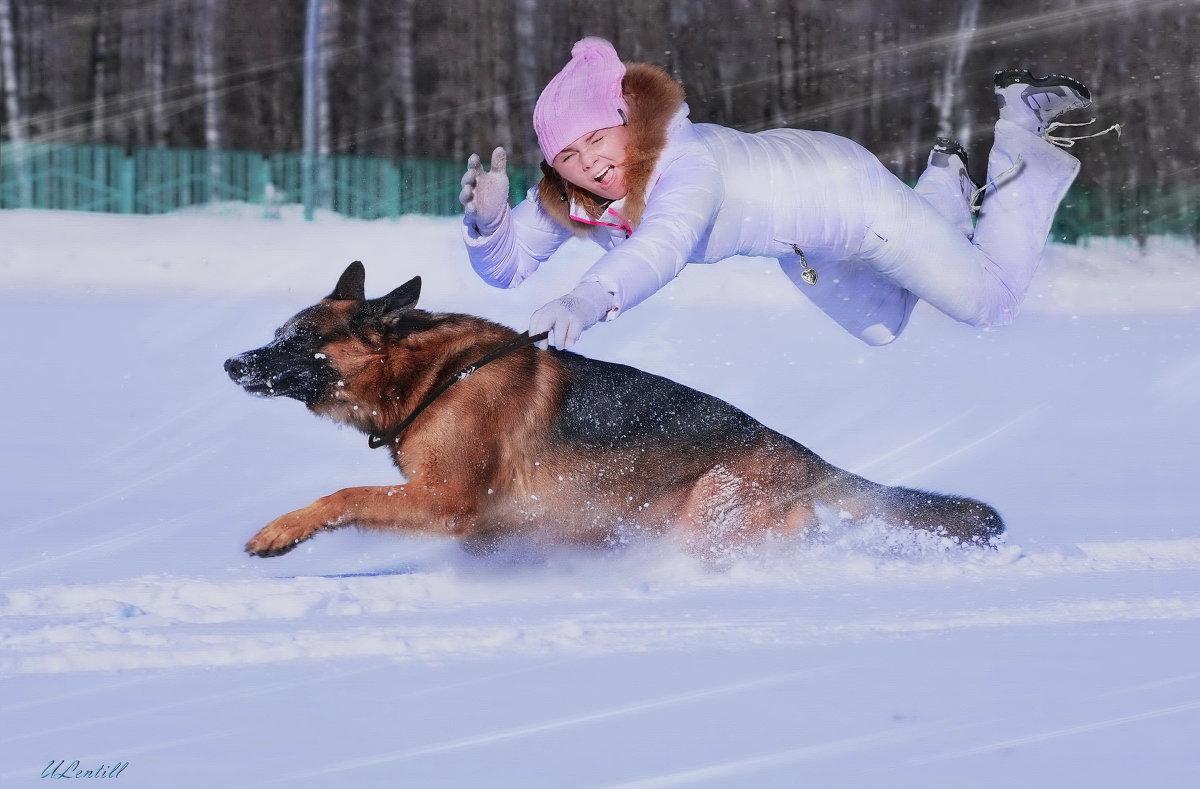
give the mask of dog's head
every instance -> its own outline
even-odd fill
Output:
[[[357,260],[344,271],[332,293],[321,301],[297,314],[280,327],[269,344],[228,359],[223,366],[232,380],[252,394],[269,397],[285,396],[299,400],[311,409],[338,398],[346,380],[361,372],[372,361],[377,361],[386,344],[407,333],[420,329],[427,321],[428,315],[414,308],[421,291],[421,280],[417,276],[380,299],[365,300],[365,268]]]

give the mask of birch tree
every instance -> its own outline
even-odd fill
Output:
[[[219,0],[199,0],[197,27],[194,41],[196,81],[203,94],[204,122],[204,146],[208,153],[208,182],[209,200],[214,201],[220,199],[220,185],[222,180],[221,163],[219,153],[222,144],[221,131],[221,109],[217,86],[217,52],[218,40],[217,7]]]
[[[20,207],[31,205],[31,191],[26,164],[25,149],[26,138],[25,119],[22,109],[19,78],[16,69],[15,46],[11,0],[0,0],[0,66],[3,70],[3,81],[7,119],[8,135],[11,143],[18,184],[18,198]]]
[[[535,162],[540,157],[533,132],[531,120],[536,100],[540,92],[538,68],[538,30],[537,21],[540,15],[539,0],[515,0],[513,21],[514,47],[516,58],[514,83],[518,94],[518,105],[521,109],[524,132],[520,137],[519,150],[514,152],[517,158]]]
[[[339,0],[321,0],[321,34],[319,43],[317,93],[318,130],[317,151],[319,166],[318,199],[320,204],[328,208],[332,205],[333,172],[330,157],[332,153],[332,137],[331,84],[340,34],[339,13]]]
[[[942,83],[935,96],[934,102],[939,110],[937,134],[943,137],[956,137],[966,146],[970,141],[970,126],[966,124],[955,127],[956,111],[961,103],[960,97],[962,90],[961,82],[967,54],[977,24],[979,9],[979,0],[965,0],[960,14],[958,28],[948,51],[943,73]]]
[[[508,150],[512,150],[514,141],[513,126],[510,108],[509,86],[512,68],[511,59],[512,48],[505,43],[510,40],[511,22],[506,25],[500,14],[490,14],[490,24],[481,43],[487,47],[487,51],[483,53],[485,61],[492,64],[492,78],[482,91],[484,100],[490,100],[496,143]]]
[[[0,0],[0,66],[3,70],[3,81],[9,140],[19,145],[26,140],[24,115],[22,109],[18,75],[16,69],[15,39],[13,29],[13,21],[11,0]]]
[[[97,141],[106,139],[106,120],[107,110],[106,97],[108,86],[108,34],[107,29],[109,17],[101,13],[97,4],[93,35],[92,60],[92,138]]]
[[[161,6],[155,6],[151,12],[146,34],[145,73],[150,105],[150,128],[148,136],[156,147],[165,147],[168,142],[167,138],[169,129],[165,99],[166,55],[166,13]]]
[[[414,67],[415,0],[397,0],[396,4],[392,63],[395,85],[389,92],[393,99],[388,105],[399,108],[397,113],[401,124],[397,150],[403,156],[413,156],[416,150],[417,124],[417,103]]]

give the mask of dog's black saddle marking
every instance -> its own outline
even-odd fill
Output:
[[[567,369],[569,376],[557,427],[563,439],[597,449],[620,449],[667,441],[685,450],[690,446],[710,446],[715,441],[731,446],[747,445],[759,437],[763,428],[756,420],[724,401],[668,379],[624,365],[591,359],[569,352],[555,351],[556,358]]]

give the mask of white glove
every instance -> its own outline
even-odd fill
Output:
[[[574,344],[582,332],[603,318],[615,304],[615,296],[597,281],[582,282],[570,293],[543,306],[531,318],[529,334],[533,336],[549,330],[548,343],[564,350]],[[546,347],[546,341],[542,341],[541,347]]]
[[[506,170],[507,154],[503,147],[497,147],[492,154],[490,171],[484,172],[479,156],[473,153],[469,158],[467,171],[461,179],[462,188],[459,198],[464,208],[467,221],[474,224],[477,231],[482,235],[490,235],[498,229],[508,208],[509,182]]]

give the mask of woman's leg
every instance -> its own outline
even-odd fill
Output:
[[[930,153],[926,168],[914,187],[914,191],[929,202],[948,221],[966,237],[971,237],[974,232],[974,223],[971,208],[972,197],[977,188],[967,170],[966,154],[956,142],[945,138],[939,138]]]
[[[820,274],[815,284],[805,279],[806,268],[797,254],[780,258],[781,269],[804,295],[849,333],[872,346],[886,345],[895,340],[905,328],[918,300],[916,295],[857,259],[841,261],[822,260],[815,266]],[[965,238],[970,238],[974,227],[969,203],[976,187],[967,174],[965,156],[957,145],[939,139],[930,155],[927,168],[914,188],[956,232]],[[892,176],[886,173],[885,180],[892,184]]]
[[[996,123],[995,140],[989,157],[988,184],[975,232],[975,242],[997,265],[1004,284],[1019,300],[1028,288],[1046,244],[1055,212],[1080,169],[1079,160],[1062,149],[1009,121],[1002,119]]]
[[[996,318],[1015,305],[1012,295],[1004,284],[995,263],[927,201],[897,179],[880,197],[881,211],[868,231],[858,256],[859,264],[924,300],[954,319],[974,325],[1004,322]]]
[[[867,234],[860,256],[870,267],[957,320],[974,325],[1000,325],[1010,323],[1029,286],[1045,246],[1053,215],[1079,170],[1079,161],[1041,136],[1050,120],[1063,112],[1087,104],[1086,88],[1082,97],[1057,85],[1048,86],[1011,83],[1000,90],[1001,112],[988,165],[988,188],[972,242],[934,205],[896,180],[885,187],[880,212]]]

